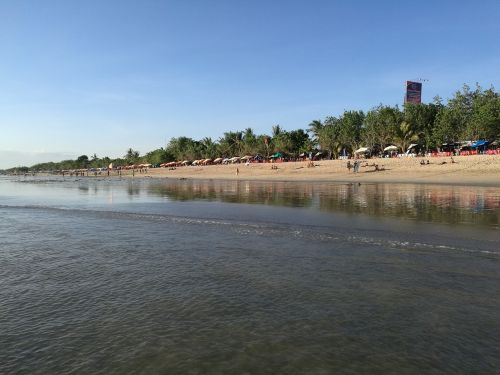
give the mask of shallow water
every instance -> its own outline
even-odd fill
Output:
[[[0,373],[143,373],[232,374],[236,373],[387,374],[423,373],[476,374],[495,373],[500,368],[500,188],[462,187],[427,185],[232,182],[159,180],[1,178],[0,183]]]

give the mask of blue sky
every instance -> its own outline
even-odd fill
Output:
[[[129,146],[143,153],[164,146],[171,137],[218,138],[225,132],[252,127],[257,134],[270,133],[272,126],[278,124],[287,129],[305,128],[312,120],[340,114],[346,109],[368,110],[380,103],[391,105],[402,104],[405,81],[424,77],[423,101],[431,101],[435,94],[447,99],[464,84],[500,87],[500,2],[484,0],[480,2],[464,1],[288,1],[232,0],[136,1],[0,0],[0,168],[73,158],[83,154],[114,157],[123,156]]]

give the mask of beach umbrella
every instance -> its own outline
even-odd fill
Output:
[[[213,162],[216,164],[221,163],[223,160],[223,158],[216,158]]]
[[[356,154],[365,153],[369,152],[369,148],[365,147],[362,147],[358,149],[354,152]]]
[[[398,147],[393,145],[391,145],[386,147],[385,146],[384,151],[397,151],[398,149]]]
[[[479,140],[475,142],[471,145],[472,148],[476,148],[487,145],[489,142],[485,140]]]
[[[264,159],[264,157],[262,155],[258,154],[256,154],[253,158],[253,160],[260,161]]]

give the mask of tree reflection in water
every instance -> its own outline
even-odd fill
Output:
[[[310,207],[329,212],[341,212],[383,217],[396,217],[413,220],[455,224],[460,223],[484,225],[498,227],[500,222],[500,189],[492,187],[473,187],[438,185],[408,184],[370,184],[310,182],[273,182],[251,181],[178,180],[149,184],[148,194],[163,196],[176,201],[190,201],[194,200],[215,201],[230,203],[259,204],[293,207]]]

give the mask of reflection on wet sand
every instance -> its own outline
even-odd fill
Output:
[[[367,214],[373,216],[389,216],[417,220],[446,223],[465,223],[498,226],[500,222],[500,189],[488,187],[474,187],[431,185],[391,184],[354,184],[270,182],[242,181],[206,181],[184,180],[150,184],[148,190],[149,194],[164,196],[177,201],[199,200],[218,201],[230,203],[261,204],[294,207],[315,207],[323,211]]]

